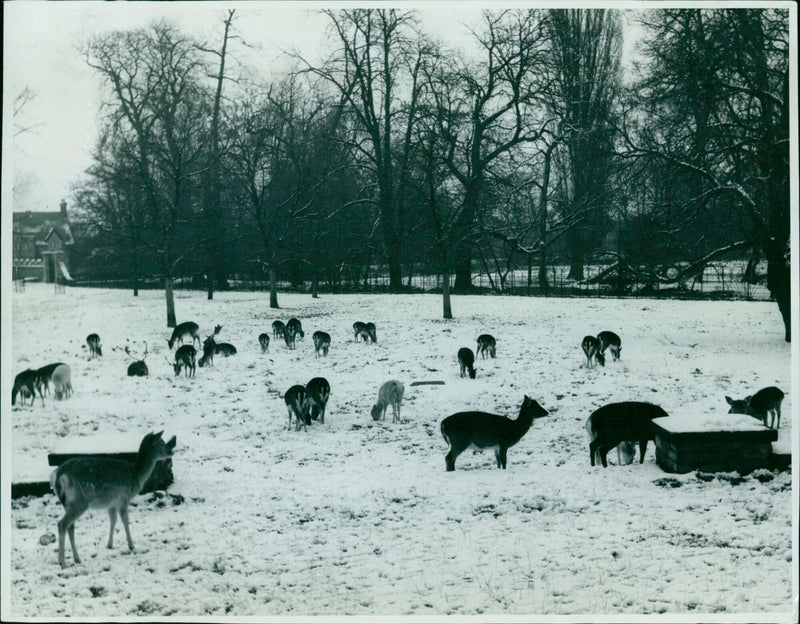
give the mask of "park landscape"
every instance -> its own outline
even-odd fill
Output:
[[[787,459],[797,450],[797,263],[797,210],[790,193],[796,132],[794,4],[551,6],[426,5],[393,7],[227,3],[11,3],[5,8],[3,243],[3,485],[21,495],[3,501],[3,619],[222,618],[517,618],[797,621],[797,488]],[[652,415],[692,430],[771,437],[757,466],[744,465],[739,446],[714,447],[714,458],[736,457],[724,468],[669,469]],[[325,416],[297,428],[286,402],[307,410],[303,397],[315,377],[331,385]],[[216,342],[221,351],[188,374],[173,364],[192,348],[171,337],[184,322],[196,327],[198,352]],[[589,451],[591,438],[649,441],[645,456],[607,453],[608,467]],[[394,379],[405,388],[399,417],[373,418],[380,387]],[[139,463],[103,463],[96,457],[49,466],[49,454],[135,452],[142,440]],[[782,403],[779,423],[730,412],[754,407],[761,388]],[[603,434],[598,410],[622,401],[640,406]],[[588,358],[601,331],[621,338],[621,357]],[[173,478],[138,496],[139,480],[157,460]],[[461,366],[485,333],[497,339],[494,357],[476,356],[474,375]],[[314,350],[315,332],[329,334],[329,351]],[[273,326],[303,324],[285,340]],[[485,450],[445,456],[472,441]]]
[[[137,299],[119,290],[68,288],[63,295],[40,283],[13,297],[14,363],[19,368],[61,360],[72,366],[74,393],[69,399],[15,407],[11,414],[13,479],[47,478],[46,453],[72,439],[139,438],[151,430],[178,437],[172,461],[175,481],[167,490],[134,498],[131,516],[135,553],[119,538],[114,550],[105,549],[108,516],[101,510],[86,512],[75,525],[83,563],[59,568],[53,538],[63,510],[54,495],[13,501],[10,513],[11,613],[21,617],[172,616],[611,614],[787,614],[792,606],[791,472],[762,470],[749,474],[667,474],[656,465],[652,443],[642,464],[616,465],[590,467],[585,418],[600,405],[617,400],[647,400],[672,414],[715,419],[727,416],[726,394],[740,398],[767,384],[790,389],[790,351],[769,302],[684,302],[644,299],[458,296],[458,317],[444,322],[438,295],[283,295],[281,310],[270,310],[267,293],[220,292],[211,303],[197,291],[176,294],[181,319],[194,319],[209,336],[217,323],[239,353],[197,370],[195,378],[173,374],[163,317],[163,293],[144,290]],[[508,453],[508,469],[497,470],[492,452],[461,454],[454,472],[446,472],[439,422],[451,413],[475,408],[515,418],[526,393],[549,411]],[[318,375],[328,378],[332,389],[324,425],[314,421],[307,431],[288,429],[283,391]],[[584,334],[614,328],[623,340],[622,359],[589,369],[579,345]],[[486,330],[497,337],[497,358],[478,359],[476,379],[461,378],[455,353]],[[369,417],[380,384],[392,377],[406,383],[400,423]],[[276,319],[301,318],[306,336],[293,350],[275,341],[263,355],[256,337]],[[149,377],[127,377],[126,345],[140,353],[147,341]],[[378,343],[353,342],[353,319],[373,320],[377,326]],[[318,328],[332,335],[329,356],[316,358],[309,335]],[[778,444],[790,444],[792,397],[787,391]],[[102,336],[103,357],[90,360],[83,338],[93,330]],[[409,386],[414,380],[442,380],[444,386]]]

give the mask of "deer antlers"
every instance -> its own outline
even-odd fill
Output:
[[[124,348],[124,352],[125,351],[127,355],[136,361],[144,361],[146,357],[148,352],[148,347],[146,342],[145,345],[145,349],[144,353],[141,358],[137,358],[136,356],[132,354],[129,348],[130,347],[126,345]]]

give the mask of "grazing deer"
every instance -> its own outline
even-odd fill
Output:
[[[286,329],[293,332],[295,338],[299,337],[301,340],[304,339],[304,333],[301,322],[296,318],[291,318],[286,325]]]
[[[384,419],[388,406],[391,405],[393,412],[393,422],[400,422],[400,409],[404,394],[404,384],[396,380],[391,380],[386,382],[380,387],[378,399],[371,409],[371,416],[375,421]]]
[[[192,340],[192,346],[196,340],[199,347],[202,344],[199,336],[199,328],[198,324],[190,321],[186,321],[176,326],[173,331],[171,337],[168,341],[168,345],[170,349],[172,348],[177,339],[182,345],[185,338],[191,336]]]
[[[598,456],[603,466],[607,467],[606,455],[612,449],[624,441],[638,442],[640,451],[640,465],[643,461],[648,441],[654,438],[652,419],[669,416],[661,407],[647,402],[630,401],[608,404],[594,411],[586,421],[586,428],[590,438],[590,462],[593,467]]]
[[[291,349],[295,349],[295,340],[296,334],[294,330],[286,325],[283,332],[283,337],[287,348]]]
[[[51,378],[54,386],[54,395],[57,400],[66,399],[72,394],[73,390],[71,382],[71,370],[69,366],[65,364],[59,364],[53,371]]]
[[[366,325],[366,329],[369,336],[372,342],[373,343],[377,343],[377,334],[376,325],[372,322],[367,322]]]
[[[326,405],[330,396],[331,391],[329,382],[324,377],[317,377],[310,380],[306,386],[308,400],[308,404],[310,411],[310,417],[315,420],[319,419],[320,423],[324,423]]]
[[[753,395],[749,396],[742,400],[734,400],[727,396],[724,397],[730,406],[729,413],[740,414],[747,414],[762,421],[764,425],[777,430],[780,426],[780,418],[781,414],[780,409],[784,394],[780,389],[774,386],[770,386],[760,390]],[[770,416],[770,425],[766,422]]]
[[[94,457],[80,457],[69,459],[52,472],[50,481],[51,487],[63,505],[65,512],[58,524],[58,560],[62,568],[66,568],[65,553],[65,536],[68,532],[75,564],[81,563],[75,543],[75,521],[88,509],[108,509],[110,521],[108,548],[113,548],[114,530],[118,514],[122,520],[130,551],[134,550],[129,525],[128,507],[131,499],[139,493],[158,462],[169,458],[176,443],[174,435],[167,443],[162,440],[162,432],[148,434],[142,439],[135,462],[131,462],[118,459]]]
[[[92,333],[87,336],[86,341],[90,351],[90,359],[102,356],[102,352],[99,335],[96,333]]]
[[[35,392],[38,376],[38,370],[27,369],[16,375],[12,390],[12,405],[15,405],[17,395],[21,393],[21,404],[24,405],[25,398],[31,396],[31,406],[33,406],[35,399]],[[44,405],[43,395],[42,398],[42,404]]]
[[[354,337],[354,341],[357,342],[363,337],[365,341],[369,338],[368,333],[366,330],[366,323],[358,321],[353,323]]]
[[[285,330],[285,325],[281,320],[276,320],[272,323],[273,335],[276,338],[283,338]]]
[[[613,357],[613,361],[619,360],[621,351],[621,339],[616,333],[609,331],[602,331],[596,336],[599,343],[599,350],[604,355],[607,348],[610,348]]]
[[[219,334],[222,326],[216,324],[214,333],[206,338],[203,344],[203,354],[198,361],[199,366],[202,367],[207,363],[213,367],[214,356],[218,354],[228,357],[237,353],[236,347],[229,343],[217,343],[214,337]]]
[[[471,348],[463,347],[459,349],[457,356],[460,367],[460,375],[463,379],[467,370],[471,379],[475,379],[477,370],[473,367],[475,358]]]
[[[267,333],[263,333],[259,335],[258,339],[261,349],[262,354],[268,352],[269,345],[270,341],[270,337]]]
[[[54,370],[59,366],[63,364],[62,362],[56,362],[44,366],[36,370],[36,386],[43,399],[43,393],[49,393],[49,386]]]
[[[618,465],[628,465],[632,463],[635,458],[636,442],[634,441],[624,441],[617,445],[616,450],[617,448]]]
[[[496,339],[492,336],[488,334],[483,334],[477,337],[477,354],[482,356],[484,360],[486,358],[487,352],[491,358],[495,358],[496,354]]]
[[[331,339],[330,335],[326,332],[316,330],[312,336],[315,349],[316,357],[319,357],[319,353],[321,350],[326,357],[329,350]]]
[[[181,368],[184,368],[185,375],[195,377],[196,367],[195,360],[197,352],[193,345],[183,345],[175,351],[175,362],[172,363],[167,360],[173,367],[176,376],[180,374]]]
[[[145,351],[141,358],[137,358],[131,354],[129,347],[125,345],[124,351],[130,358],[134,360],[127,368],[127,376],[147,376],[149,372],[145,361],[148,351],[147,343],[145,343]]]
[[[307,431],[307,425],[310,424],[310,417],[308,413],[309,401],[308,392],[304,386],[298,384],[293,386],[285,393],[284,400],[287,407],[289,418],[289,424],[288,429],[291,430],[292,417],[294,416],[296,420],[296,425],[295,430],[298,432],[301,422],[305,431]]]
[[[581,344],[582,349],[587,358],[587,368],[590,368],[594,366],[592,362],[598,363],[603,367],[605,363],[605,359],[603,354],[600,349],[600,342],[593,336],[585,336]]]
[[[507,459],[507,450],[518,442],[530,428],[534,420],[547,416],[548,412],[534,400],[525,395],[517,420],[511,420],[503,416],[479,411],[460,412],[447,417],[441,423],[441,432],[450,449],[445,458],[447,471],[454,471],[456,458],[469,447],[478,450],[489,448],[494,449],[498,468],[506,469]]]

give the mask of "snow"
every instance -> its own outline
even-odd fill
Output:
[[[62,509],[54,495],[16,500],[2,509],[9,517],[10,574],[4,577],[3,615],[14,618],[202,617],[396,616],[557,615],[579,618],[665,614],[694,621],[743,613],[781,623],[792,619],[792,478],[788,472],[758,471],[742,478],[665,474],[655,463],[652,442],[643,464],[590,468],[585,419],[596,408],[611,401],[644,400],[656,403],[672,414],[715,420],[727,416],[724,395],[744,396],[770,384],[784,389],[782,440],[798,425],[790,391],[790,353],[775,303],[454,296],[455,320],[443,321],[438,295],[280,295],[281,310],[269,310],[267,293],[216,293],[212,302],[201,292],[176,292],[178,321],[196,320],[205,336],[222,323],[220,339],[235,344],[239,354],[199,369],[194,379],[172,373],[163,293],[68,288],[62,295],[49,286],[32,284],[13,296],[13,372],[59,360],[71,365],[74,393],[68,400],[4,410],[12,425],[2,453],[11,453],[12,479],[45,473],[47,451],[94,438],[137,440],[151,430],[178,437],[172,465],[176,481],[167,491],[135,498],[130,517],[136,552],[130,553],[118,532],[114,551],[106,549],[108,514],[92,509],[78,520],[75,533],[82,564],[59,568],[54,538]],[[450,413],[474,408],[515,418],[526,393],[550,411],[508,453],[508,470],[497,470],[492,452],[462,454],[447,474],[439,422]],[[314,423],[307,432],[290,430],[282,392],[315,376],[325,376],[333,387],[324,425]],[[588,370],[579,345],[584,335],[610,329],[622,336],[622,360]],[[370,412],[382,382],[395,378],[406,384],[401,423],[371,421]],[[477,379],[460,379],[455,353],[485,331],[497,337],[497,359],[477,360]],[[306,336],[293,352],[274,339],[263,356],[256,336],[294,315],[302,321]],[[149,378],[127,378],[126,343],[139,354],[147,341]],[[376,322],[379,344],[354,343],[351,326],[355,320]],[[329,357],[315,359],[311,334],[320,328],[333,336]],[[104,357],[90,362],[82,341],[93,331],[101,335]],[[446,385],[410,386],[417,380],[444,380]]]
[[[762,422],[748,415],[727,413],[727,411],[721,410],[708,414],[682,413],[659,419],[655,421],[658,426],[668,431],[676,433],[698,432],[737,431],[755,432],[768,430]]]

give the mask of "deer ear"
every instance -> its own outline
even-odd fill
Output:
[[[156,433],[152,434],[154,437],[161,438],[164,430],[162,430]]]
[[[174,434],[166,444],[166,446],[170,449],[171,449],[175,448],[177,440],[175,435]]]
[[[725,398],[728,404],[733,405],[734,402],[733,401],[730,397],[726,395]]]
[[[750,396],[746,396],[744,400],[748,405],[750,404],[752,397],[752,395],[748,395]]]

